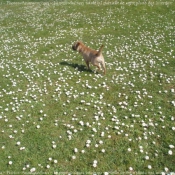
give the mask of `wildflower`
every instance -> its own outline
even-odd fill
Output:
[[[83,150],[80,152],[84,154],[85,152],[85,150]]]
[[[108,135],[108,138],[111,138],[111,135]]]
[[[152,169],[152,166],[150,165],[148,165],[148,169]]]
[[[30,172],[35,172],[36,170],[36,168],[32,168],[31,167]]]
[[[90,126],[89,121],[88,123],[87,121],[86,126]]]
[[[9,138],[15,138],[11,135],[9,135]]]
[[[128,148],[128,151],[131,152],[131,148]]]
[[[72,156],[73,161],[75,158],[76,160],[76,156]]]
[[[93,162],[93,166],[94,168],[97,167],[97,162],[98,164],[97,160],[94,160]]]
[[[145,159],[148,160],[149,160],[149,156],[145,156]]]
[[[87,140],[86,143],[89,144],[91,143],[91,140]]]
[[[102,149],[101,152],[104,153],[105,153],[105,149]]]
[[[171,92],[174,93],[175,91],[174,89],[171,89]]]
[[[95,132],[97,132],[96,128],[91,129]]]
[[[169,150],[168,153],[170,155],[174,154],[173,153],[172,150]]]
[[[97,164],[93,163],[93,167],[96,168],[97,166]]]
[[[175,101],[173,101],[171,102],[174,107],[175,105]]]
[[[104,172],[104,175],[109,175],[109,173],[108,172]]]
[[[166,167],[164,168],[167,173],[168,171],[170,170]]]
[[[52,146],[54,150],[56,147],[56,145],[54,144]]]
[[[74,148],[74,152],[77,153],[78,151],[78,149],[76,148]]]
[[[104,132],[102,132],[101,135],[102,138],[104,136]]]
[[[79,122],[81,126],[84,126],[84,122],[82,121]]]
[[[103,144],[103,141],[101,140],[100,139],[99,144]]]
[[[97,164],[98,163],[97,160],[94,160],[93,163]]]
[[[90,147],[90,144],[86,144],[86,147]]]
[[[170,148],[174,148],[174,145],[169,145]]]
[[[14,163],[11,161],[10,160],[8,164],[11,165]]]
[[[17,130],[14,130],[15,135],[17,132]]]
[[[19,141],[15,144],[19,146],[21,143]]]
[[[133,168],[131,167],[128,168],[130,169],[128,170],[133,171]]]
[[[26,149],[24,148],[26,147],[20,147],[19,150],[21,150],[21,151]]]

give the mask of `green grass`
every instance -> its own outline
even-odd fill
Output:
[[[11,173],[20,174],[31,173],[34,169],[34,173],[59,174],[91,173],[104,174],[105,171],[111,174],[120,174],[130,172],[131,174],[166,173],[175,172],[175,147],[175,128],[174,124],[175,112],[175,66],[174,13],[175,5],[173,1],[160,2],[150,1],[146,3],[134,1],[116,1],[104,2],[92,1],[88,3],[84,1],[59,1],[47,3],[2,1],[0,13],[1,36],[0,49],[0,158],[0,174],[7,174]],[[94,49],[99,49],[101,43],[105,45],[103,52],[106,63],[107,73],[104,77],[101,73],[97,73],[92,65],[90,71],[85,68],[85,64],[80,55],[71,49],[73,42],[81,39],[85,44]],[[96,159],[97,164],[93,164]]]

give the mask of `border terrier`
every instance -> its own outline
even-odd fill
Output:
[[[103,45],[101,45],[100,49],[97,51],[90,48],[84,45],[82,42],[78,41],[73,44],[72,48],[74,51],[78,51],[83,57],[85,61],[88,68],[89,69],[90,69],[89,64],[90,63],[98,68],[98,71],[100,71],[101,67],[102,67],[104,75],[105,73],[106,75],[106,71],[104,58],[102,54],[102,51]]]

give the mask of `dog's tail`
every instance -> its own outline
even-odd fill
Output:
[[[105,45],[101,45],[101,48],[100,46],[98,53],[97,51],[97,55],[98,57],[101,53],[104,46]]]

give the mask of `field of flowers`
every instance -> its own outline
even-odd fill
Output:
[[[0,105],[0,174],[87,174],[169,174],[175,171],[175,17],[175,1],[158,2],[153,0],[148,2],[126,1],[81,1],[73,2],[68,0],[51,2],[18,2],[2,1],[0,11]],[[73,43],[78,40],[82,40],[89,47],[97,49],[104,43],[103,54],[106,62],[107,74],[104,76],[96,71],[95,67],[91,66],[91,70],[87,70],[82,57],[71,49]]]

